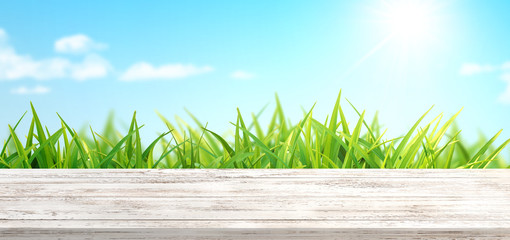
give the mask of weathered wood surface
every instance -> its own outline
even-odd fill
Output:
[[[359,239],[510,239],[510,170],[504,170],[304,170],[119,170],[39,170],[0,170],[0,239]]]

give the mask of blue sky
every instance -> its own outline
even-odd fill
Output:
[[[229,121],[235,121],[237,106],[246,115],[258,111],[268,103],[274,103],[274,92],[278,93],[288,115],[295,123],[302,115],[301,107],[308,109],[317,101],[314,117],[323,118],[331,111],[339,89],[358,109],[366,109],[370,117],[378,110],[381,122],[396,136],[415,122],[430,106],[435,105],[432,116],[444,112],[448,117],[464,107],[458,121],[466,137],[477,136],[479,130],[490,136],[503,128],[502,138],[510,138],[510,14],[510,1],[487,0],[412,1],[418,8],[403,8],[409,1],[393,0],[329,1],[325,0],[311,1],[286,0],[274,1],[59,1],[19,1],[0,2],[0,127],[0,136],[7,136],[7,124],[14,124],[33,101],[43,121],[53,130],[60,126],[55,112],[59,113],[73,126],[80,127],[89,124],[100,131],[110,110],[114,110],[118,121],[127,122],[136,109],[139,121],[147,125],[144,130],[149,135],[164,131],[165,127],[158,119],[155,110],[172,119],[175,114],[186,118],[185,107],[204,122],[209,122],[209,128],[221,132],[229,128]],[[349,110],[351,122],[355,120],[353,112]]]

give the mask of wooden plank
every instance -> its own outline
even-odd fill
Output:
[[[415,230],[406,228],[402,229],[393,228],[373,229],[374,228],[367,229],[363,228],[355,229],[325,228],[321,229],[313,228],[301,228],[297,229],[289,228],[262,228],[257,229],[251,228],[218,228],[196,229],[171,228],[129,229],[123,228],[106,230],[102,229],[81,228],[75,229],[31,229],[30,234],[24,229],[11,229],[2,232],[1,238],[13,240],[36,239],[42,240],[51,239],[81,240],[100,239],[152,239],[156,240],[169,239],[211,239],[216,240],[259,239],[283,240],[294,239],[298,240],[321,239],[338,239],[357,240],[380,239],[407,239],[411,240],[418,239],[484,239],[488,240],[499,239],[507,239],[508,236],[505,230],[489,230],[476,228],[460,231],[456,229],[443,229],[439,230],[433,229]],[[113,232],[116,237],[111,237]]]
[[[404,182],[400,179],[375,179],[360,181],[345,180],[317,179],[321,181],[312,181],[308,179],[290,180],[259,180],[253,179],[241,181],[235,179],[227,180],[207,180],[190,182],[180,181],[169,181],[165,183],[135,183],[115,182],[93,183],[69,181],[69,183],[61,182],[45,182],[29,181],[25,184],[2,184],[2,191],[0,191],[0,197],[37,197],[51,196],[74,197],[86,196],[99,197],[115,197],[120,195],[124,197],[214,197],[251,196],[275,197],[286,196],[305,197],[309,196],[324,197],[424,197],[477,197],[508,198],[510,194],[510,186],[507,182],[475,180],[457,181],[432,179],[428,181],[420,181],[408,179]],[[455,186],[455,191],[447,191],[446,186]]]
[[[440,171],[433,169],[392,169],[392,174],[388,174],[389,169],[344,169],[340,170],[336,169],[258,169],[200,169],[199,173],[196,169],[159,169],[156,171],[152,169],[4,169],[0,171],[0,178],[9,178],[23,176],[34,178],[137,178],[167,177],[204,178],[209,178],[213,177],[220,178],[298,178],[302,177],[315,178],[325,178],[329,177],[336,178],[340,177],[355,178],[462,178],[470,178],[474,177],[491,178],[510,178],[508,170],[504,169],[441,169]]]
[[[238,169],[204,170],[83,170],[78,169],[58,170],[17,170],[0,170],[0,239],[59,239],[87,239],[91,238],[112,239],[348,239],[384,238],[389,239],[448,239],[452,238],[481,239],[510,238],[510,170],[504,170],[342,170],[320,169],[316,170],[270,169],[242,170]]]

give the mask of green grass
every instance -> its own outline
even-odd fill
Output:
[[[476,144],[468,144],[460,138],[460,131],[455,128],[454,121],[458,113],[441,123],[442,114],[430,122],[424,124],[423,120],[430,110],[420,117],[407,133],[401,137],[393,139],[385,139],[383,130],[376,117],[368,123],[365,117],[365,112],[360,112],[349,103],[359,116],[357,121],[349,125],[345,117],[339,94],[331,114],[323,123],[313,118],[313,108],[304,113],[304,117],[295,126],[286,119],[281,104],[276,97],[276,108],[267,128],[263,128],[259,121],[259,115],[252,114],[249,121],[238,112],[237,119],[232,124],[234,136],[222,136],[209,129],[190,114],[198,128],[193,128],[178,118],[177,127],[163,116],[158,114],[169,129],[144,147],[139,133],[142,126],[138,124],[135,112],[126,135],[121,135],[110,120],[104,132],[100,135],[90,127],[90,132],[76,131],[72,128],[58,115],[61,121],[61,128],[52,133],[42,124],[33,106],[31,106],[32,116],[30,127],[26,135],[21,135],[15,131],[23,117],[13,126],[9,126],[9,136],[4,142],[0,155],[0,168],[509,168],[508,163],[499,155],[510,140],[498,146],[493,144],[501,131],[488,140],[480,139]]]

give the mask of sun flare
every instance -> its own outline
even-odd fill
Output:
[[[424,56],[427,56],[429,47],[434,47],[441,43],[446,24],[443,9],[446,5],[435,0],[381,0],[369,8],[373,14],[369,21],[373,23],[374,29],[381,38],[357,61],[344,73],[346,77],[367,60],[382,49],[391,46],[391,53],[395,58],[395,65],[401,68],[408,63],[410,58],[425,60]]]
[[[434,13],[434,3],[431,1],[408,0],[406,1],[392,1],[386,2],[386,9],[384,10],[385,20],[387,23],[387,27],[391,35],[401,41],[410,42],[416,42],[424,39],[433,34],[434,29],[436,25]]]
[[[415,4],[410,3],[406,3],[395,7],[390,14],[390,23],[392,32],[403,37],[414,36],[418,35],[424,31],[428,28],[429,20],[426,12],[424,8],[422,8]]]

